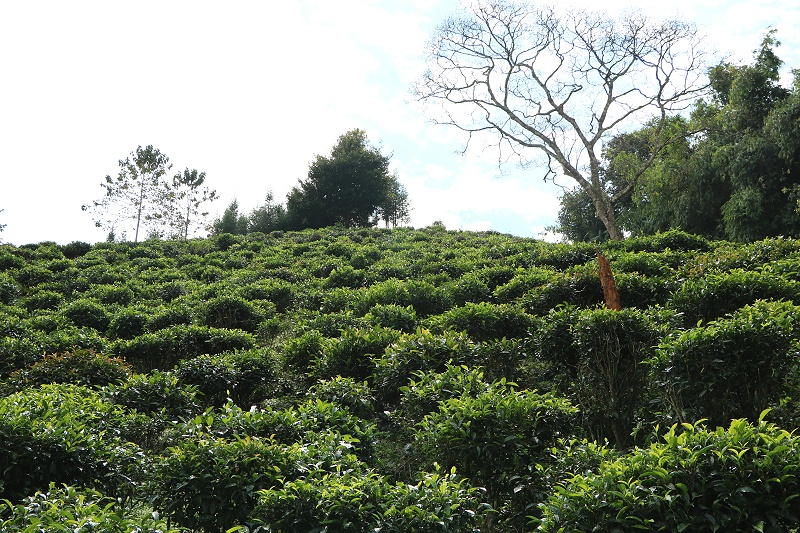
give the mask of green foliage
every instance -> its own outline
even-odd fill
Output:
[[[395,304],[377,304],[363,317],[370,325],[394,329],[402,332],[409,333],[413,332],[417,326],[417,317],[416,312],[412,306],[403,307]]]
[[[445,291],[423,280],[407,280],[389,279],[374,284],[360,293],[358,300],[354,305],[356,311],[363,315],[376,305],[381,304],[387,305],[392,304],[403,307],[412,306],[419,317],[424,317],[442,312],[451,306]]]
[[[464,365],[456,366],[448,365],[443,372],[417,372],[408,385],[401,387],[399,410],[403,417],[416,423],[421,421],[426,415],[437,411],[440,402],[466,395],[475,397],[492,389],[494,385],[487,382],[481,369],[477,368],[471,369]]]
[[[591,268],[581,268],[559,274],[551,278],[547,284],[531,290],[521,298],[521,302],[528,313],[535,315],[544,315],[561,304],[569,304],[584,307],[593,307],[603,302],[603,293],[596,267],[593,264]]]
[[[321,380],[309,388],[308,397],[315,400],[336,403],[347,408],[356,416],[369,420],[375,416],[375,400],[367,381],[360,382],[348,377],[336,376],[328,380]]]
[[[291,456],[272,439],[247,436],[230,441],[206,438],[183,440],[180,445],[169,449],[167,454],[156,464],[148,486],[154,508],[183,527],[208,531],[225,531],[234,526],[248,524],[248,518],[256,504],[258,490],[273,488],[292,470]]]
[[[555,390],[571,398],[579,405],[585,426],[599,439],[610,438],[623,449],[631,444],[630,435],[634,426],[634,418],[637,410],[645,401],[647,368],[641,363],[652,356],[660,335],[657,324],[644,312],[634,309],[615,311],[607,309],[579,310],[573,307],[566,307],[553,311],[544,318],[537,334],[538,356],[546,366],[545,377],[553,382]]]
[[[705,276],[687,279],[671,297],[667,305],[684,317],[684,324],[690,327],[695,325],[700,321],[708,321],[720,318],[760,299],[779,300],[783,299],[800,301],[800,282],[783,278],[768,270],[760,271],[748,271],[736,269],[731,271],[717,274],[711,273]]]
[[[144,311],[135,309],[125,308],[118,312],[111,318],[107,332],[109,337],[113,339],[131,339],[145,333],[148,322],[148,316]]]
[[[344,331],[339,338],[329,340],[324,346],[319,358],[313,362],[311,375],[318,379],[330,379],[336,376],[350,377],[356,380],[364,380],[373,375],[375,367],[375,360],[381,357],[388,346],[400,338],[400,333],[391,329],[375,327],[370,329],[356,329]]]
[[[100,387],[115,383],[120,383],[128,379],[131,373],[130,367],[121,360],[97,353],[91,350],[76,350],[71,352],[50,354],[45,355],[29,368],[18,370],[12,373],[2,388],[11,388],[18,391],[31,387],[49,383],[67,383],[92,387]]]
[[[216,328],[238,329],[253,333],[264,317],[253,305],[241,298],[233,296],[219,296],[204,302],[200,310],[200,321],[204,325]]]
[[[403,336],[395,343],[389,346],[376,362],[374,386],[379,397],[383,402],[396,402],[399,398],[400,388],[408,384],[417,371],[432,372],[441,372],[450,364],[459,365],[463,364],[472,365],[477,351],[476,345],[464,334],[447,331],[440,335],[431,333],[429,330],[419,329],[414,333]]]
[[[1,271],[0,273],[0,304],[11,304],[18,297],[21,292],[21,288],[14,278]]]
[[[115,354],[121,357],[137,370],[171,370],[180,360],[193,358],[205,354],[217,354],[229,351],[249,349],[255,345],[255,339],[249,334],[242,331],[213,328],[202,326],[189,326],[177,325],[159,331],[138,336],[130,340],[121,340],[116,342],[113,349]]]
[[[152,515],[126,508],[118,501],[92,489],[65,486],[58,487],[52,482],[46,492],[37,491],[34,495],[27,497],[17,504],[6,502],[0,510],[0,529],[7,533],[61,532],[84,533],[99,531],[106,533],[179,533],[179,529],[169,528],[164,521]]]
[[[447,330],[464,331],[472,339],[477,342],[505,338],[518,338],[527,336],[533,322],[533,318],[520,308],[506,304],[494,304],[483,302],[479,303],[468,303],[461,307],[454,308],[425,321],[425,325],[434,332],[440,333]]]
[[[115,496],[131,495],[133,489],[131,481],[139,476],[138,471],[143,467],[141,454],[134,446],[120,440],[118,435],[126,417],[120,408],[105,401],[100,394],[75,385],[52,384],[28,389],[0,399],[0,497],[15,501],[38,490],[46,490],[50,483],[66,483],[97,488]]]
[[[102,390],[110,401],[131,410],[151,416],[162,415],[168,419],[188,418],[196,415],[200,409],[197,386],[180,383],[177,377],[171,373],[155,371],[149,374],[136,374],[121,383],[109,385]]]
[[[90,327],[100,332],[105,332],[109,325],[111,320],[110,315],[104,305],[99,302],[88,299],[80,299],[70,303],[64,308],[63,313],[76,327]]]
[[[795,473],[800,466],[798,437],[762,420],[753,425],[739,418],[731,422],[728,428],[706,429],[702,424],[674,426],[663,436],[663,440],[643,449],[638,448],[614,461],[603,462],[596,473],[579,473],[560,487],[542,506],[542,518],[536,530],[541,532],[622,531],[724,531],[728,532],[791,531],[800,519],[800,505],[796,496],[800,490]]]
[[[528,391],[515,391],[511,385],[502,382],[474,396],[466,394],[440,402],[438,411],[428,414],[418,423],[415,438],[415,451],[423,458],[423,464],[439,463],[445,470],[454,467],[475,486],[486,487],[489,501],[499,512],[505,530],[517,529],[523,524],[529,507],[538,503],[536,494],[542,492],[535,466],[544,461],[550,448],[560,437],[574,434],[576,409],[566,399]]]
[[[664,409],[676,420],[685,421],[701,416],[708,419],[712,425],[726,424],[730,419],[743,417],[754,421],[762,410],[777,404],[783,396],[795,394],[800,335],[797,322],[800,317],[800,309],[787,302],[758,301],[753,305],[743,307],[730,316],[667,338],[659,347],[653,366],[656,377],[655,390],[659,392]]]

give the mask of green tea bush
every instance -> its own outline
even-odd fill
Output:
[[[335,339],[329,339],[325,344],[319,358],[313,362],[311,374],[315,379],[330,379],[336,376],[350,377],[358,381],[371,378],[375,368],[375,360],[381,357],[388,346],[400,338],[401,333],[393,329],[374,327],[369,329],[356,329],[344,331],[340,337]]]
[[[129,378],[131,371],[130,367],[121,359],[109,357],[91,350],[76,350],[71,352],[50,354],[45,355],[30,367],[13,372],[4,387],[10,387],[17,390],[49,383],[67,383],[92,387],[100,387],[114,383],[119,383]]]
[[[92,245],[88,243],[81,241],[73,241],[65,245],[61,246],[61,250],[64,256],[69,259],[75,259],[85,255],[92,250]]]
[[[110,323],[110,314],[103,305],[96,301],[88,299],[80,299],[69,303],[63,310],[63,314],[77,327],[90,327],[102,333],[106,331]]]
[[[700,320],[709,321],[725,316],[748,304],[752,304],[757,300],[796,300],[800,303],[800,282],[787,280],[768,271],[761,272],[738,270],[708,275],[704,277],[687,279],[669,300],[668,305],[684,317],[684,324],[688,327],[694,327]]]
[[[160,330],[169,328],[173,326],[190,325],[193,323],[192,311],[189,304],[186,301],[181,300],[171,302],[167,307],[153,309],[149,317],[147,324],[147,330],[150,332],[156,332]]]
[[[556,391],[574,400],[579,406],[586,426],[597,439],[610,438],[622,449],[632,444],[630,437],[637,411],[647,399],[643,393],[647,388],[648,368],[641,363],[653,355],[660,336],[660,329],[648,314],[636,309],[617,311],[606,309],[578,310],[572,306],[553,311],[544,319],[537,333],[538,355],[548,369],[546,377],[553,380]]]
[[[503,525],[499,529],[505,531],[521,530],[531,507],[539,503],[537,495],[542,493],[535,465],[545,462],[553,445],[557,443],[559,438],[574,434],[576,409],[565,399],[548,394],[543,395],[528,391],[517,391],[510,385],[501,382],[485,392],[473,396],[466,394],[439,402],[438,410],[425,416],[417,425],[415,437],[415,451],[427,465],[439,464],[446,469],[457,467],[459,473],[469,479],[472,486],[486,487],[489,504],[500,513],[499,520]]]
[[[444,474],[437,468],[434,472],[422,474],[417,484],[390,483],[386,478],[375,473],[324,473],[320,477],[292,480],[275,489],[261,491],[258,504],[253,513],[256,522],[271,531],[340,531],[369,533],[373,531],[400,532],[451,532],[455,533],[478,532],[489,513],[488,506],[482,502],[481,491],[471,486],[453,470]]]
[[[602,463],[596,473],[579,474],[563,484],[541,507],[542,517],[536,530],[544,532],[619,531],[723,531],[737,533],[760,531],[792,531],[800,520],[800,483],[796,474],[800,466],[800,443],[797,436],[761,420],[755,426],[739,418],[728,426],[710,430],[702,425],[673,426],[660,441],[642,449],[638,448],[616,460]]]
[[[529,269],[521,269],[515,272],[514,276],[506,283],[495,288],[492,295],[501,303],[508,303],[520,298],[530,291],[537,288],[544,286],[559,276],[556,270],[549,268],[537,267],[533,267]]]
[[[409,333],[413,332],[417,326],[417,317],[416,312],[412,306],[403,307],[393,304],[377,304],[363,317],[369,325],[394,329],[402,332]]]
[[[365,275],[363,271],[354,269],[351,265],[343,265],[334,268],[325,280],[323,284],[326,288],[346,287],[355,288],[365,285]]]
[[[120,408],[104,400],[99,393],[75,385],[49,384],[28,389],[0,399],[0,498],[17,501],[37,490],[46,490],[50,483],[66,483],[95,488],[114,496],[130,495],[133,491],[132,480],[139,479],[144,460],[138,448],[123,441],[118,437],[126,416]]]
[[[327,380],[321,380],[309,388],[307,395],[310,399],[319,400],[338,404],[348,408],[356,416],[366,419],[372,419],[375,415],[375,399],[367,381],[360,382],[348,377],[336,376]]]
[[[543,315],[560,305],[567,304],[585,308],[593,307],[604,302],[603,290],[596,269],[593,264],[590,268],[578,269],[555,276],[545,285],[532,289],[519,299],[521,303],[528,313],[535,315]]]
[[[3,272],[0,272],[0,304],[4,304],[8,305],[13,303],[21,293],[21,287],[13,277]]]
[[[285,362],[296,371],[307,372],[312,362],[316,360],[321,356],[323,348],[325,344],[325,338],[321,332],[316,329],[309,329],[298,336],[287,341],[282,348],[282,352]]]
[[[99,531],[106,533],[179,533],[179,530],[168,527],[165,522],[151,515],[127,509],[116,499],[107,497],[92,489],[64,486],[58,487],[52,482],[46,492],[37,491],[34,495],[27,497],[17,504],[7,502],[0,509],[0,529],[6,533],[30,533],[43,531],[52,532],[61,531],[73,533],[89,533]]]
[[[260,402],[272,394],[278,374],[277,363],[272,354],[262,349],[250,349],[252,350],[214,355],[203,355],[181,361],[175,371],[175,375],[182,384],[194,386],[203,396],[207,404],[223,405],[229,397],[238,405],[247,406]]]
[[[48,290],[33,290],[18,303],[31,312],[42,310],[50,310],[58,308],[65,300],[64,295],[59,292]]]
[[[533,318],[521,308],[507,304],[493,304],[485,302],[479,303],[468,303],[463,306],[451,309],[442,314],[427,319],[424,323],[431,331],[441,333],[449,329],[466,332],[469,337],[477,342],[505,338],[514,338],[525,337],[533,324]]]
[[[178,446],[169,448],[168,452],[155,464],[154,471],[148,483],[148,488],[154,508],[180,526],[194,530],[215,531],[225,531],[235,526],[250,524],[249,517],[257,502],[258,491],[279,486],[281,480],[293,473],[292,456],[273,439],[246,436],[230,441],[206,438],[182,440]]]
[[[112,304],[127,305],[132,301],[135,295],[133,290],[128,285],[97,285],[90,290],[87,296],[94,298],[106,305]]]
[[[484,374],[480,368],[470,368],[464,365],[456,366],[448,364],[443,372],[417,372],[408,385],[400,388],[400,394],[399,411],[403,417],[415,423],[419,422],[428,414],[438,410],[440,402],[466,395],[475,397],[490,390],[493,386],[484,379]]]
[[[38,264],[28,264],[16,270],[15,277],[16,281],[25,288],[30,288],[43,283],[51,281],[55,278],[54,273],[45,267]]]
[[[219,296],[206,301],[200,306],[199,317],[201,324],[214,328],[237,329],[253,333],[261,322],[265,317],[253,305],[241,298],[233,296]]]
[[[556,244],[542,243],[538,250],[534,251],[531,255],[529,260],[530,264],[525,266],[545,266],[554,268],[558,270],[565,270],[569,268],[582,265],[596,258],[597,250],[597,245],[590,243]]]
[[[747,418],[753,421],[763,409],[777,404],[783,396],[795,394],[800,335],[800,308],[787,302],[758,301],[752,305],[743,307],[728,317],[682,332],[677,332],[662,343],[652,364],[655,375],[655,390],[660,393],[663,409],[676,419],[682,421],[705,418],[712,424],[727,424],[732,418]]]
[[[359,314],[364,315],[377,304],[395,304],[403,307],[412,306],[419,317],[423,317],[442,312],[451,306],[449,299],[445,290],[424,281],[412,279],[408,280],[390,279],[376,283],[365,290],[360,296],[359,300],[354,303],[355,309]]]
[[[295,302],[296,294],[296,288],[292,282],[281,279],[267,278],[269,279],[261,279],[253,283],[245,285],[239,289],[238,294],[246,300],[250,301],[255,300],[264,300],[272,302],[275,306],[277,312],[283,313],[292,308]]]
[[[674,291],[679,287],[680,283],[673,278],[648,277],[634,273],[615,273],[615,283],[618,290],[621,303],[623,307],[642,309],[666,304]]]
[[[707,251],[711,249],[711,243],[704,238],[700,236],[689,234],[683,231],[674,229],[664,232],[660,232],[653,235],[632,238],[624,240],[623,247],[627,250],[633,252],[661,252],[667,249],[678,251]]]
[[[142,310],[138,309],[124,308],[114,314],[111,318],[107,332],[108,337],[112,339],[131,339],[145,333],[148,322],[148,315]]]
[[[400,388],[408,384],[417,371],[430,372],[442,372],[449,364],[474,366],[477,347],[465,334],[445,330],[442,334],[436,334],[424,329],[418,329],[415,333],[406,335],[388,347],[383,354],[376,362],[374,387],[381,402],[395,403],[400,398]]]
[[[149,416],[162,416],[169,420],[182,419],[196,416],[200,411],[197,386],[180,383],[177,377],[171,373],[155,371],[149,374],[135,374],[120,384],[111,384],[103,389],[104,395],[113,403]]]
[[[460,277],[449,284],[447,288],[451,299],[455,305],[463,305],[469,302],[480,302],[489,300],[493,293],[484,280],[475,272],[470,272]]]
[[[179,325],[142,335],[129,340],[119,340],[114,345],[113,350],[116,355],[121,357],[138,371],[163,370],[171,370],[180,360],[193,358],[205,354],[218,354],[223,352],[250,349],[256,344],[253,336],[243,331],[213,328],[202,326],[185,326]]]

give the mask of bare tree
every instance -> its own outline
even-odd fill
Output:
[[[437,30],[430,44],[428,70],[415,86],[415,94],[423,101],[439,103],[442,113],[435,122],[453,125],[473,135],[478,132],[492,132],[501,150],[511,150],[521,163],[539,162],[547,168],[545,179],[565,174],[587,192],[612,240],[624,238],[615,218],[615,205],[630,195],[639,177],[653,162],[659,151],[671,141],[661,133],[670,115],[688,108],[707,88],[701,39],[693,25],[676,20],[654,22],[634,11],[614,20],[606,15],[491,0],[477,4],[465,15],[448,19]],[[652,121],[656,145],[649,158],[629,170],[625,185],[609,191],[602,178],[602,144],[615,135]]]

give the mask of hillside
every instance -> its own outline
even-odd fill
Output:
[[[552,244],[500,234],[451,231],[436,225],[422,229],[330,229],[138,243],[0,245],[0,499],[0,531],[26,531],[35,524],[68,524],[77,532],[102,523],[107,531],[225,531],[240,525],[252,531],[520,531],[657,530],[786,531],[800,520],[800,442],[793,434],[798,422],[800,304],[800,241],[772,239],[746,244],[711,241],[676,231],[599,246],[613,269],[623,311],[604,309],[595,244]]]

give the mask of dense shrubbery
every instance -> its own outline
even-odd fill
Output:
[[[723,531],[784,530],[797,516],[794,481],[799,469],[794,432],[800,425],[800,355],[796,322],[799,242],[775,238],[745,245],[706,240],[678,232],[603,244],[555,245],[493,233],[451,231],[436,225],[422,229],[325,229],[240,236],[222,234],[210,240],[54,245],[0,245],[0,495],[11,501],[0,509],[0,530],[29,531],[35,521],[86,528],[89,520],[139,531],[164,530],[164,523],[148,518],[153,510],[177,526],[213,532],[241,526],[279,530],[512,532],[541,531],[601,529],[709,530],[712,518]],[[596,260],[598,249],[610,259],[624,309],[606,310]],[[766,407],[786,432],[757,419]],[[710,429],[700,426],[668,426],[707,418]]]

